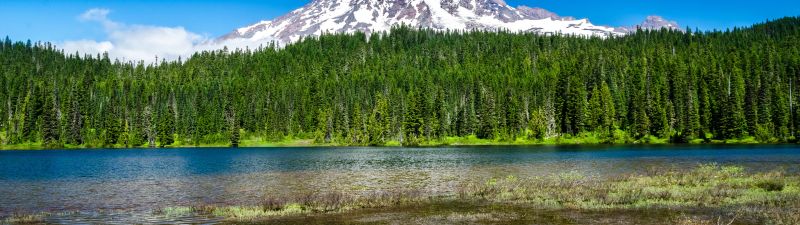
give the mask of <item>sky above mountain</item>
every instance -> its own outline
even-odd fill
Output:
[[[227,33],[236,28],[279,16],[304,5],[310,1],[240,0],[214,1],[206,0],[176,0],[170,1],[148,0],[116,1],[87,0],[63,1],[22,0],[4,0],[0,5],[0,35],[6,35],[16,39],[26,39],[50,41],[56,41],[80,39],[101,39],[105,37],[104,27],[80,20],[79,15],[92,8],[101,8],[110,10],[109,18],[128,24],[137,24],[168,27],[182,27],[195,33],[215,37]],[[607,0],[602,1],[588,0],[505,0],[511,6],[524,5],[545,8],[560,15],[591,19],[594,24],[621,26],[639,23],[648,15],[660,15],[669,19],[678,21],[681,25],[706,29],[722,29],[735,26],[743,26],[773,18],[800,15],[800,1],[792,0],[766,0],[760,1],[724,0],[674,0],[670,1],[660,0],[651,1]]]
[[[48,41],[71,50],[93,49],[102,50],[111,46],[131,57],[150,55],[154,52],[138,52],[137,45],[149,44],[158,49],[169,48],[168,52],[161,52],[160,55],[184,55],[194,50],[189,45],[218,37],[238,28],[285,14],[311,1],[239,0],[216,1],[206,0],[141,0],[119,1],[85,0],[64,1],[42,0],[4,0],[0,5],[0,35],[16,40]],[[668,1],[594,0],[504,0],[511,6],[525,5],[544,8],[563,16],[572,16],[578,18],[588,18],[596,25],[626,26],[640,23],[647,15],[659,15],[685,26],[707,30],[743,26],[785,16],[800,16],[800,0],[765,0],[756,2],[739,0],[705,0],[701,1],[677,0]]]

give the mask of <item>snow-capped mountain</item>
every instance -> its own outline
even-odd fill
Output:
[[[319,35],[325,33],[350,33],[358,31],[369,33],[387,31],[393,26],[402,24],[413,27],[440,30],[462,31],[467,30],[507,30],[513,32],[529,32],[543,34],[569,34],[606,37],[616,35],[624,35],[634,29],[628,28],[618,28],[594,25],[587,19],[576,19],[572,17],[563,17],[544,9],[524,6],[514,7],[508,5],[502,0],[314,0],[303,7],[270,21],[262,21],[252,25],[237,29],[217,40],[221,41],[241,39],[250,41],[275,40],[281,43],[291,43],[305,36]],[[654,17],[652,21],[645,23],[648,28],[662,26],[664,19],[658,20]],[[674,24],[666,22],[667,27]]]
[[[634,26],[618,27],[615,31],[627,33],[635,32],[639,28],[645,30],[657,30],[663,28],[681,30],[681,29],[676,21],[671,21],[664,18],[660,16],[651,15],[646,18],[641,24]]]

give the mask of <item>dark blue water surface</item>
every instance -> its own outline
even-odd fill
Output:
[[[64,211],[150,211],[168,206],[206,204],[255,204],[266,196],[306,192],[341,191],[364,191],[410,187],[446,193],[461,181],[512,174],[521,175],[537,175],[567,172],[577,172],[592,176],[605,176],[665,169],[689,169],[703,163],[733,164],[744,166],[748,171],[781,170],[791,174],[800,172],[800,149],[796,145],[746,146],[715,145],[681,146],[559,146],[407,148],[230,148],[94,150],[0,151],[0,217],[21,212]]]

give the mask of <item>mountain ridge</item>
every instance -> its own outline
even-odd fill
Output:
[[[216,41],[243,40],[259,42],[275,41],[279,43],[291,43],[308,36],[316,36],[326,33],[352,33],[358,31],[368,33],[388,31],[392,26],[401,25],[442,31],[477,30],[505,30],[513,32],[524,32],[542,34],[568,34],[582,36],[597,36],[602,37],[621,36],[636,31],[638,27],[645,29],[678,29],[678,23],[654,15],[650,16],[642,23],[636,26],[616,27],[594,25],[587,18],[579,19],[568,16],[564,17],[543,8],[521,5],[514,8],[501,0],[316,0],[272,20],[265,20],[237,29],[216,39]]]

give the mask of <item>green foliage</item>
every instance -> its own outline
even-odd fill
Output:
[[[103,125],[105,132],[104,141],[104,146],[112,147],[120,142],[123,130],[122,124],[119,113],[119,108],[115,106],[115,101],[112,97],[112,100],[108,102],[109,104],[105,106],[104,111],[105,111]]]
[[[172,107],[167,107],[166,112],[162,113],[160,116],[159,124],[157,126],[158,130],[157,137],[160,147],[165,147],[170,145],[174,143],[175,119],[175,113]]]
[[[368,123],[369,137],[369,144],[375,146],[384,145],[386,141],[387,137],[386,137],[390,130],[390,119],[388,102],[386,98],[380,93],[378,93],[376,99],[376,105],[372,112]]]
[[[53,99],[52,95],[46,95],[46,99],[43,106],[44,107],[43,111],[42,120],[43,123],[42,128],[42,137],[44,146],[49,147],[60,147],[60,132],[59,128],[60,123],[57,117],[56,105]]]
[[[547,124],[543,109],[536,109],[531,112],[530,119],[528,122],[528,127],[529,133],[528,138],[536,140],[537,139],[544,139],[547,134]]]
[[[240,137],[241,133],[237,124],[235,124],[231,127],[230,132],[230,147],[239,147]]]
[[[755,185],[755,186],[762,189],[766,191],[772,192],[777,191],[781,191],[783,190],[785,186],[785,182],[783,180],[775,179],[766,179],[768,180],[764,180],[758,181]]]
[[[670,30],[648,31],[606,39],[551,35],[527,35],[504,32],[439,32],[398,27],[386,34],[340,34],[309,38],[284,47],[269,46],[253,50],[224,50],[200,52],[184,62],[160,62],[149,64],[112,60],[106,55],[67,55],[49,44],[4,41],[0,48],[0,82],[4,87],[0,92],[0,127],[6,145],[49,142],[80,146],[99,146],[192,144],[196,146],[235,142],[235,127],[258,140],[279,142],[287,137],[313,138],[318,143],[341,145],[384,145],[391,142],[412,145],[437,142],[448,136],[476,137],[514,143],[521,134],[543,142],[548,138],[592,132],[605,142],[646,142],[651,138],[676,142],[746,140],[754,135],[758,141],[792,142],[800,135],[800,114],[796,111],[800,65],[799,19],[792,17],[728,31],[684,32]]]
[[[495,102],[494,97],[491,92],[482,87],[479,87],[478,94],[480,100],[476,104],[479,109],[478,114],[478,119],[480,122],[478,129],[476,133],[477,137],[483,139],[491,139],[495,138],[496,131],[496,127],[498,126],[497,118],[495,108]]]
[[[423,102],[422,103],[421,94],[418,92],[410,91],[407,97],[407,104],[405,108],[404,120],[403,125],[404,134],[403,145],[406,146],[414,146],[419,145],[420,138],[423,131],[423,116],[421,111]]]

